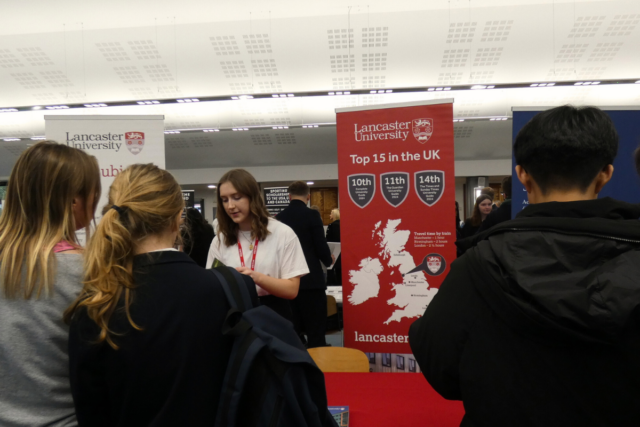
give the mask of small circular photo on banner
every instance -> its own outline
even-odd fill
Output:
[[[423,261],[422,266],[424,267],[423,271],[432,276],[437,276],[441,274],[445,271],[446,267],[446,262],[443,256],[439,254],[434,253],[426,256]]]

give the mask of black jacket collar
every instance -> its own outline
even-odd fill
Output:
[[[133,260],[135,268],[143,267],[160,264],[179,263],[196,263],[188,255],[183,252],[173,251],[159,251],[136,255]]]
[[[584,201],[564,202],[553,202],[530,205],[518,214],[515,219],[498,224],[490,229],[455,243],[464,251],[474,246],[480,241],[497,234],[512,231],[524,231],[528,230],[549,231],[567,234],[582,234],[595,235],[615,239],[626,239],[640,242],[640,205],[623,202],[607,197],[600,199]]]

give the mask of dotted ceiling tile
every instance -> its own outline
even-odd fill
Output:
[[[154,90],[148,87],[140,87],[138,88],[131,88],[129,89],[133,96],[137,98],[143,98],[141,99],[154,97],[156,93]]]
[[[282,145],[287,145],[296,144],[297,142],[294,133],[278,133],[275,135],[277,144]]]
[[[514,21],[512,20],[504,20],[500,21],[487,21],[483,30],[480,42],[499,42],[506,41],[509,35]]]
[[[282,85],[280,81],[276,81],[266,81],[258,82],[259,91],[262,92],[282,92]]]
[[[333,29],[327,30],[328,43],[329,49],[348,49],[354,47],[353,42],[353,29],[340,28],[342,29]]]
[[[577,18],[575,23],[568,36],[570,38],[577,38],[594,37],[599,29],[603,23],[605,16],[583,16]]]
[[[470,82],[473,83],[491,83],[495,72],[493,71],[473,71],[470,75]]]
[[[469,55],[469,49],[448,49],[444,51],[441,66],[443,68],[462,67],[466,66]]]
[[[230,89],[231,89],[231,93],[236,94],[249,94],[254,93],[253,87],[252,83],[248,82],[237,82],[235,83],[229,83]]]
[[[249,54],[263,54],[272,53],[272,50],[269,35],[267,34],[251,34],[247,35],[243,35],[243,39],[246,47]]]
[[[588,46],[589,45],[585,43],[579,44],[564,44],[557,54],[555,61],[556,63],[560,63],[575,62],[580,60],[585,52]]]
[[[632,14],[630,15],[616,15],[605,31],[604,36],[629,36],[638,24],[640,20],[640,15],[636,14]]]
[[[28,48],[18,48],[17,50],[27,61],[32,66],[48,66],[55,65],[53,62],[41,48],[35,47]]]
[[[365,88],[382,88],[386,87],[386,82],[385,84],[386,77],[384,76],[368,76],[362,78],[362,87]]]
[[[46,87],[34,74],[27,72],[22,73],[11,73],[10,75],[25,89],[40,89]]]
[[[126,52],[119,42],[106,42],[102,43],[96,43],[96,45],[99,50],[103,55],[107,61],[112,62],[125,61],[129,61],[130,59]]]
[[[48,103],[52,103],[50,104],[56,103],[60,98],[59,96],[53,93],[34,93],[33,96],[37,101],[45,104]]]
[[[355,71],[355,62],[354,55],[344,54],[346,55],[331,55],[330,59],[331,73],[337,73]]]
[[[462,81],[463,73],[464,72],[452,72],[450,73],[440,73],[438,77],[438,81],[437,84],[440,85],[453,85],[458,84]]]
[[[550,69],[547,75],[547,79],[555,80],[577,79],[577,73],[575,68],[559,67],[561,68],[554,68]]]
[[[270,134],[253,134],[252,133],[251,138],[253,145],[259,146],[266,145],[273,145],[273,142]]]
[[[499,47],[493,47],[489,48],[479,48],[474,59],[473,66],[496,66],[502,54],[503,48]]]
[[[158,86],[157,88],[157,92],[161,95],[169,96],[172,95],[181,95],[180,87],[176,86]]]
[[[114,70],[118,76],[119,76],[123,83],[128,84],[146,83],[142,75],[138,70],[136,66],[123,66],[121,67],[114,67]]]
[[[388,27],[369,27],[367,28],[362,28],[362,48],[384,47],[388,47]]]
[[[614,42],[610,43],[598,43],[591,53],[587,61],[590,62],[605,62],[612,61],[615,57],[619,51],[623,44],[622,42],[617,43]]]
[[[157,64],[153,65],[144,65],[143,67],[150,77],[151,81],[156,82],[173,82],[174,78],[167,65],[163,64]]]
[[[214,144],[212,140],[207,136],[202,135],[204,136],[190,136],[189,140],[194,148],[213,148]]]
[[[447,43],[471,43],[474,37],[477,25],[477,22],[460,22],[456,23],[452,23],[449,25],[449,29],[447,37]]]
[[[64,87],[73,86],[73,85],[62,71],[43,71],[45,72],[40,72],[41,76],[53,87]]]
[[[340,77],[336,78],[332,78],[332,89],[334,90],[338,90],[353,89],[355,86],[355,77]]]
[[[585,67],[580,70],[580,78],[583,79],[591,79],[600,78],[606,70],[606,67]]]
[[[24,66],[17,57],[13,55],[9,49],[0,49],[0,67],[5,68],[19,68]]]
[[[466,138],[470,138],[472,134],[473,128],[472,126],[454,126],[454,138],[457,139]]]
[[[221,61],[220,64],[226,78],[248,78],[249,76],[244,64],[243,60],[236,60],[232,61]]]
[[[222,36],[210,37],[210,41],[212,45],[217,56],[240,55],[239,47],[235,39],[235,36],[231,35],[229,36]]]
[[[275,61],[274,59],[258,59],[256,60],[251,60],[254,76],[259,77],[265,77],[278,76],[278,73]]]
[[[362,54],[363,71],[385,71],[387,63],[387,53],[373,53],[369,54]]]
[[[254,118],[245,118],[244,122],[244,126],[264,126],[268,124],[269,124],[266,119],[261,118],[257,118],[253,117]]]
[[[128,44],[133,53],[138,60],[160,59],[161,57],[153,41],[149,40],[135,40],[133,41],[129,41]]]

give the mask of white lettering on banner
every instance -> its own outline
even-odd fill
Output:
[[[369,156],[359,156],[355,154],[349,155],[353,164],[356,164],[365,166],[369,163],[382,163],[405,162],[409,162],[425,160],[427,161],[432,160],[441,160],[440,154],[440,150],[423,150],[423,153],[412,153],[407,151],[399,154],[387,153],[379,153],[373,154],[373,159]]]
[[[68,146],[84,150],[114,150],[118,153],[123,144],[113,141],[122,141],[124,136],[123,134],[114,134],[110,133],[102,134],[76,134],[70,135],[70,133],[66,131],[66,141]],[[96,141],[108,141],[106,142],[94,142]]]
[[[380,124],[362,125],[358,128],[358,123],[354,124],[355,129],[354,130],[355,140],[359,142],[362,141],[390,140],[400,140],[405,141],[409,135],[410,122],[397,122]]]
[[[389,342],[402,343],[408,343],[408,335],[403,336],[396,333],[392,335],[387,335],[365,334],[360,334],[355,330],[355,342],[374,342],[385,343]]]

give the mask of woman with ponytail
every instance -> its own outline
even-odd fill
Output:
[[[232,343],[222,336],[221,329],[229,307],[223,290],[214,273],[201,268],[186,254],[175,250],[184,204],[180,187],[171,174],[153,165],[132,165],[118,175],[110,188],[109,199],[102,218],[86,251],[84,287],[79,297],[65,313],[65,319],[71,322],[69,347],[71,384],[79,426],[209,426],[216,419],[217,405]]]
[[[18,159],[10,175],[4,208],[0,216],[0,426],[24,427],[53,426],[76,426],[77,422],[70,389],[67,348],[68,328],[62,321],[62,312],[77,296],[82,287],[82,252],[76,232],[86,227],[87,238],[100,194],[100,176],[96,159],[80,150],[50,141],[43,141],[25,150]]]

